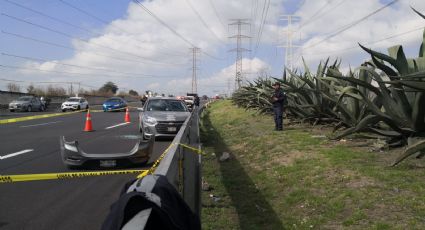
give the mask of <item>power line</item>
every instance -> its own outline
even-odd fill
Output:
[[[138,0],[133,0],[136,4],[151,16],[156,20],[162,25],[168,29],[175,35],[177,36],[185,42],[191,47],[197,47],[193,43],[186,38],[180,34],[174,29],[166,23],[151,11],[147,8]],[[214,56],[204,51],[201,52],[214,59],[219,60],[224,60],[226,59],[221,59]]]
[[[5,53],[2,52],[1,55],[15,58],[23,59],[27,60],[45,62],[49,62],[64,66],[74,67],[78,68],[85,69],[100,71],[104,71],[121,74],[122,75],[127,75],[131,76],[136,75],[151,77],[168,77],[170,76],[157,75],[153,75],[137,73],[130,73],[122,72],[110,69],[103,68],[97,67],[82,66],[73,64],[62,63],[58,61],[50,61],[45,59],[30,57],[21,56],[13,54]]]
[[[138,0],[133,0],[136,4],[151,16],[156,20],[162,25],[168,29],[175,35],[182,39],[185,42],[191,47],[196,47],[193,43],[180,34],[170,26],[162,20],[151,11],[147,8]]]
[[[317,11],[309,18],[303,23],[300,25],[299,29],[300,29],[312,21],[315,16],[316,16],[327,7],[330,6],[326,3]]]
[[[268,12],[271,0],[265,0],[265,2],[263,7],[262,20],[262,24],[261,22],[260,26],[257,39],[256,46],[254,52],[254,56],[255,56],[261,40],[262,34],[266,19],[267,19]],[[266,4],[267,2],[267,6],[266,8]]]
[[[221,43],[225,45],[225,42],[219,38],[219,37],[208,25],[197,10],[196,9],[191,3],[190,0],[186,0],[187,3],[192,10],[196,15],[201,22],[207,30],[209,30],[211,34],[213,34],[217,40],[221,42]]]
[[[341,0],[340,2],[333,7],[327,10],[321,14],[316,17],[315,16],[315,20],[310,20],[310,21],[305,23],[302,25],[301,25],[299,29],[300,29],[306,25],[311,23],[312,22],[317,22],[319,18],[321,18],[326,15],[327,15],[327,13],[333,10],[341,5],[348,0]]]
[[[86,43],[90,45],[93,45],[104,49],[108,49],[113,51],[119,53],[136,57],[143,59],[150,60],[151,64],[154,63],[169,64],[171,63],[158,62],[148,58],[131,53],[106,46],[94,43],[87,40],[75,37],[71,35],[51,28],[41,25],[13,16],[3,13],[0,14],[4,16],[20,22],[21,22],[40,28],[60,35]]]
[[[31,85],[34,84],[72,84],[78,84],[80,86],[88,87],[93,89],[97,89],[101,87],[90,86],[92,85],[83,84],[80,82],[60,82],[50,81],[52,82],[47,81],[43,82],[44,81],[31,81],[13,80],[0,78],[0,81],[12,82],[19,83],[30,83]]]
[[[60,2],[69,7],[92,18],[102,23],[103,24],[110,26],[122,32],[123,33],[132,35],[136,35],[138,34],[133,34],[128,31],[114,25],[82,9],[70,3],[63,0],[59,0]],[[181,54],[172,54],[172,56],[184,56]],[[98,36],[103,36],[102,34],[96,33]],[[147,41],[141,41],[137,40],[135,41],[144,42],[144,43]],[[81,29],[81,27],[77,26],[73,26],[79,28]],[[171,55],[168,53],[162,53],[164,54]],[[82,28],[83,30],[87,31],[89,31],[83,28]],[[34,12],[36,12],[30,9],[28,9]],[[156,52],[161,53],[163,52],[158,52],[158,51]],[[7,0],[5,1],[10,1],[8,0]],[[50,17],[51,19],[53,18],[51,17]],[[90,33],[95,33],[93,32],[92,32]]]
[[[110,23],[106,21],[84,10],[78,7],[63,0],[60,0],[58,1],[71,8],[72,8],[77,11],[81,12],[81,13],[86,15],[104,24],[108,25]],[[121,32],[128,33],[128,32],[123,30],[120,28],[118,28],[113,25],[110,25],[117,29],[121,31]]]
[[[391,35],[387,37],[379,39],[380,40],[371,41],[363,43],[361,44],[366,45],[370,45],[378,43],[394,38],[398,37],[424,29],[425,27],[423,26],[416,28],[411,30],[396,34]],[[354,49],[359,48],[359,46],[354,46],[348,48],[331,51],[327,52],[323,52],[319,54],[315,53],[305,53],[303,54],[312,55],[318,55],[334,53],[343,53],[346,51],[348,51]]]
[[[102,74],[92,74],[73,72],[58,71],[50,70],[43,70],[35,68],[22,67],[9,65],[4,65],[0,64],[0,67],[3,68],[13,69],[26,70],[33,70],[41,72],[53,73],[57,73],[67,75],[72,75],[87,76],[91,76],[91,77],[95,76],[104,77],[114,78],[121,77],[119,76],[114,76]],[[120,75],[123,77],[128,77],[139,78],[141,77],[139,77],[132,75]],[[153,77],[154,78],[159,78],[156,76],[145,76],[141,78],[147,78]],[[169,76],[170,77],[168,78],[173,78],[176,76]],[[160,76],[163,77],[168,77],[168,76]]]
[[[74,51],[77,50],[81,51],[83,49],[79,49],[68,46],[63,45],[47,41],[37,39],[18,34],[5,31],[0,31],[4,34],[15,37],[43,44],[56,47],[70,50]],[[187,64],[176,64],[170,63],[170,64],[146,62],[133,59],[119,58],[115,57],[117,56],[112,56],[99,53],[94,51],[90,51],[90,53],[96,56],[104,57],[112,59],[123,62],[127,62],[136,63],[140,64],[141,63],[153,65],[173,65],[178,66],[185,65]]]
[[[305,48],[310,48],[318,45],[340,34],[351,28],[356,25],[374,15],[386,8],[400,0],[393,0],[382,7],[357,20],[354,21],[340,28],[323,39],[316,43]]]
[[[212,0],[209,0],[209,2],[216,16],[223,27],[225,29],[226,27],[218,13],[217,9],[216,9],[215,5],[214,5]]]

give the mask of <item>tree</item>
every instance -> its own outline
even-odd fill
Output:
[[[116,84],[110,81],[108,82],[106,82],[99,90],[99,92],[104,93],[112,92],[110,93],[115,94],[118,90],[118,88]]]
[[[131,91],[130,89],[128,94],[132,96],[139,96],[138,92],[131,89]]]
[[[21,92],[21,86],[17,84],[13,83],[8,83],[7,86],[8,91],[11,92]]]
[[[27,93],[31,94],[35,94],[35,90],[36,90],[34,86],[35,85],[30,84],[27,88],[26,91],[27,89]]]
[[[65,96],[66,94],[66,90],[64,88],[57,86],[56,87],[51,85],[50,84],[47,88],[46,96]]]

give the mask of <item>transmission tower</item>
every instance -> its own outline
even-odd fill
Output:
[[[241,87],[243,78],[242,67],[242,53],[250,51],[250,50],[243,48],[242,47],[242,39],[247,39],[251,38],[251,37],[244,35],[242,35],[242,26],[250,26],[250,23],[248,23],[249,19],[234,19],[230,21],[234,21],[233,23],[229,23],[229,26],[237,26],[238,34],[230,37],[228,38],[236,38],[236,43],[237,47],[228,51],[232,52],[236,52],[236,62],[235,83],[235,90],[239,89]]]
[[[194,48],[190,48],[190,49],[192,53],[192,62],[193,60],[192,69],[192,93],[197,93],[197,69],[198,71],[197,64],[197,55],[200,53],[201,49],[197,47],[192,47]]]
[[[286,67],[287,68],[292,71],[293,69],[293,52],[294,54],[293,49],[301,46],[293,45],[293,35],[298,31],[293,30],[292,27],[292,23],[295,21],[300,20],[300,16],[288,15],[281,15],[281,19],[279,20],[287,21],[287,28],[285,32],[286,38],[286,44],[284,45],[280,45],[279,47],[285,48],[285,53],[284,68],[284,72]]]

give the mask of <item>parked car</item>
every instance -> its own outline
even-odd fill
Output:
[[[104,112],[111,111],[125,111],[127,106],[127,102],[123,99],[119,97],[113,97],[111,98],[110,98],[103,103],[103,110]]]
[[[143,139],[150,139],[154,137],[174,137],[178,132],[181,127],[185,121],[191,114],[189,110],[184,101],[174,98],[149,98],[142,109],[141,113],[139,115],[139,129],[142,134]]]
[[[19,111],[25,111],[29,112],[34,111],[44,111],[45,109],[44,105],[43,104],[40,100],[39,98],[32,96],[23,96],[13,101],[9,104],[9,110],[10,112]]]
[[[193,109],[195,97],[193,96],[185,96],[184,99],[184,101],[191,112],[192,108]]]
[[[61,108],[62,112],[64,112],[68,110],[74,110],[88,109],[89,107],[88,101],[85,98],[81,97],[71,97],[66,100],[66,101],[62,103]]]

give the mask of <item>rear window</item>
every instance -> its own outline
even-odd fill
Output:
[[[179,100],[150,100],[147,106],[147,111],[170,111],[183,112],[187,112],[187,109],[183,102]]]
[[[33,98],[31,97],[22,97],[18,98],[18,101],[29,101]]]
[[[107,102],[118,102],[118,103],[122,101],[119,99],[113,98],[115,99],[108,99]]]

